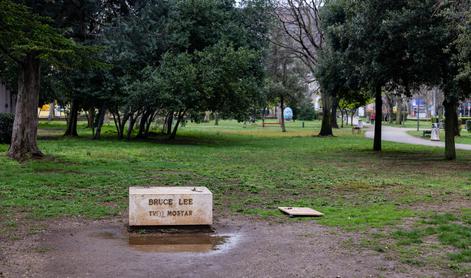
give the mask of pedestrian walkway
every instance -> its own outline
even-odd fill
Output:
[[[387,141],[410,144],[429,146],[436,147],[440,147],[444,148],[445,146],[444,142],[435,141],[431,141],[426,139],[415,137],[407,133],[407,131],[415,130],[412,128],[399,128],[393,127],[383,126],[382,131],[382,140]],[[455,144],[456,149],[465,150],[471,150],[471,144]],[[374,128],[372,127],[365,132],[365,137],[373,139],[374,137]]]

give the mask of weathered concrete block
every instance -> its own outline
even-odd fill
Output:
[[[213,204],[212,193],[205,187],[129,187],[129,226],[156,226],[179,225],[212,225],[212,212]]]

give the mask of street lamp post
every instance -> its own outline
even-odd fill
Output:
[[[416,101],[416,110],[417,126],[417,131],[419,131],[419,124],[420,126],[419,121],[420,105],[420,98],[417,98]]]

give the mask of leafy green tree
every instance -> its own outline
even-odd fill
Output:
[[[100,110],[109,110],[112,115],[117,130],[118,138],[130,138],[135,124],[139,121],[139,130],[138,137],[146,137],[153,119],[162,107],[160,100],[162,92],[159,88],[156,76],[156,72],[161,62],[162,55],[173,46],[180,46],[181,40],[176,29],[181,27],[170,23],[170,17],[177,12],[175,1],[147,1],[139,4],[129,15],[116,17],[104,28],[102,36],[103,44],[107,47],[103,53],[103,59],[112,67],[103,74],[104,85],[100,91],[99,98],[107,105]],[[103,121],[98,121],[95,125],[99,129]]]
[[[222,42],[197,53],[196,57],[198,61],[197,65],[199,78],[204,96],[204,109],[220,113],[223,117],[235,119],[239,121],[246,121],[260,105],[260,92],[264,75],[261,54],[259,50],[242,47],[236,48],[233,44]]]
[[[235,50],[231,45],[217,44],[202,51],[198,51],[193,54],[183,53],[177,55],[168,53],[164,55],[162,63],[158,70],[160,91],[165,92],[162,96],[161,101],[166,109],[175,114],[176,122],[170,134],[170,139],[175,138],[177,130],[185,115],[192,114],[197,114],[204,111],[217,111],[224,115],[240,120],[246,119],[253,103],[253,99],[257,97],[260,80],[257,79],[259,58],[257,52],[242,48]]]
[[[127,16],[135,7],[136,1],[132,0],[91,0],[75,1],[59,0],[53,1],[17,0],[16,2],[24,4],[30,8],[32,12],[51,19],[50,25],[60,30],[65,37],[70,38],[83,45],[94,46],[100,43],[100,36],[104,25],[119,16]],[[93,83],[102,80],[101,72],[91,68],[64,67],[60,68],[43,65],[42,69],[44,77],[52,77],[44,81],[41,90],[41,101],[51,101],[55,99],[59,100],[62,106],[68,107],[67,126],[64,136],[77,136],[77,122],[79,111],[88,110],[88,124],[91,128],[95,109],[101,110],[101,97],[95,99],[96,92],[100,90],[100,82]]]
[[[372,0],[348,1],[339,0],[329,2],[325,9],[335,16],[326,27],[328,40],[332,51],[327,52],[327,57],[333,57],[330,63],[334,67],[338,60],[348,67],[346,87],[358,92],[370,91],[375,100],[376,109],[375,136],[373,150],[381,151],[382,101],[382,93],[384,88],[402,88],[406,95],[410,95],[411,91],[423,84],[435,84],[444,77],[442,63],[447,60],[444,50],[450,40],[443,17],[436,14],[436,4],[434,0],[420,1],[416,0],[412,1],[386,1]],[[337,82],[333,81],[334,87]]]
[[[391,80],[392,71],[398,70],[395,58],[403,53],[400,48],[394,48],[395,44],[387,29],[384,29],[384,22],[391,11],[400,9],[404,6],[404,1],[392,1],[362,0],[354,5],[347,3],[345,13],[347,16],[346,24],[340,28],[344,31],[342,34],[336,30],[335,34],[340,37],[342,56],[348,65],[355,65],[355,72],[350,76],[362,76],[357,85],[358,85],[357,92],[362,88],[371,92],[371,94],[375,99],[376,114],[374,144],[373,148],[376,152],[381,150],[382,105],[382,87]]]
[[[182,53],[177,55],[167,54],[163,57],[163,61],[159,70],[160,80],[160,85],[163,91],[167,93],[167,98],[162,100],[165,104],[166,108],[176,114],[177,121],[173,129],[170,134],[170,139],[174,139],[179,125],[185,115],[189,110],[200,111],[203,109],[204,103],[201,102],[202,96],[202,92],[198,85],[197,87],[198,75],[196,65],[193,61],[192,56],[186,53]]]
[[[437,15],[443,17],[447,28],[443,28],[443,33],[447,35],[447,45],[441,57],[443,61],[440,66],[442,72],[439,86],[443,90],[445,97],[443,104],[445,111],[445,157],[450,160],[456,159],[455,140],[455,136],[459,135],[459,122],[457,110],[459,105],[459,101],[471,95],[471,45],[471,3],[468,1],[447,1],[442,4]]]
[[[460,67],[460,71],[458,77],[458,81],[462,82],[464,86],[465,85],[470,86],[471,80],[471,3],[467,2],[467,5],[463,4],[464,5],[461,9],[461,12],[456,12],[460,19],[462,19],[458,21],[458,36],[456,40],[456,44],[458,49],[457,58]]]
[[[341,110],[342,116],[342,121],[341,125],[343,128],[344,120],[344,115],[346,119],[346,123],[348,126],[348,120],[350,116],[350,125],[354,126],[353,125],[353,118],[355,114],[360,107],[364,106],[370,102],[371,100],[368,95],[369,94],[364,93],[366,94],[355,94],[355,98],[353,98],[349,95],[345,96],[339,100],[339,109]]]
[[[329,45],[319,52],[319,58],[316,67],[316,79],[325,95],[330,97],[322,100],[323,105],[329,107],[335,107],[331,102],[335,99],[338,99],[339,95],[344,95],[345,99],[347,99],[346,94],[355,90],[353,89],[350,91],[347,78],[352,76],[352,72],[348,71],[349,65],[343,62],[341,52],[334,51]],[[332,113],[323,114],[323,121],[333,122],[332,117]],[[323,109],[324,113],[325,109]]]
[[[299,102],[297,106],[293,106],[289,105],[292,107],[296,107],[293,110],[294,115],[292,119],[310,121],[315,120],[317,116],[316,113],[314,105],[310,100],[309,98],[306,98]]]
[[[258,19],[246,20],[260,8],[255,1],[248,1],[247,5],[238,9],[233,1],[149,1],[140,9],[126,17],[117,19],[112,26],[105,31],[106,51],[106,61],[113,65],[112,74],[119,85],[115,90],[119,96],[112,102],[114,107],[110,108],[115,120],[119,136],[123,137],[126,124],[129,138],[136,122],[139,121],[139,134],[146,134],[144,126],[149,126],[150,121],[156,113],[166,115],[166,129],[170,138],[174,138],[180,124],[186,116],[192,117],[205,111],[212,111],[227,117],[245,120],[261,92],[257,88],[263,78],[263,70],[261,60],[263,41],[258,39],[263,27]],[[249,28],[254,25],[256,31]]]
[[[76,64],[83,61],[83,57],[88,57],[90,49],[79,45],[63,36],[56,30],[49,25],[49,20],[31,12],[29,8],[20,4],[15,4],[8,0],[0,0],[0,7],[0,49],[4,56],[15,62],[19,70],[18,81],[18,88],[15,120],[13,129],[12,140],[8,154],[12,159],[23,160],[33,156],[43,156],[37,145],[37,126],[38,122],[37,111],[40,87],[40,72],[41,60],[58,67],[68,64]]]
[[[459,4],[467,1],[448,1],[438,4],[434,0],[417,1],[406,1],[403,8],[389,13],[384,29],[388,31],[389,36],[393,38],[400,55],[392,56],[390,62],[397,65],[390,74],[392,82],[405,88],[406,95],[410,95],[410,88],[416,89],[422,84],[441,87],[445,97],[443,104],[445,111],[445,158],[451,160],[456,158],[455,143],[455,136],[459,134],[457,109],[459,100],[469,95],[469,83],[460,81],[458,76],[460,72],[460,60],[458,56],[459,51],[456,45],[456,41],[459,35],[459,22],[462,22],[463,15],[457,22],[453,15],[459,14],[464,15],[468,10]]]

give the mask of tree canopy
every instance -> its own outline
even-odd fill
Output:
[[[21,63],[26,56],[32,54],[37,58],[57,66],[67,66],[74,62],[76,67],[81,62],[87,61],[86,57],[90,54],[91,49],[80,45],[65,37],[56,29],[50,26],[51,19],[35,14],[27,7],[23,5],[14,3],[8,0],[0,0],[0,49],[4,55],[16,62]]]
[[[37,110],[39,98],[41,62],[45,62],[52,67],[90,67],[95,65],[95,61],[89,58],[95,49],[79,45],[72,40],[63,36],[58,30],[50,26],[50,20],[31,11],[31,9],[21,4],[17,4],[7,0],[0,0],[0,50],[3,60],[10,60],[6,63],[13,62],[18,69],[17,83],[18,81],[16,112],[11,143],[9,151],[9,156],[18,160],[26,159],[32,156],[43,156],[36,143],[37,129]]]
[[[382,91],[398,89],[408,96],[422,85],[440,86],[446,94],[445,109],[447,113],[447,146],[446,157],[454,159],[454,140],[457,117],[456,112],[457,100],[466,94],[464,88],[457,80],[459,76],[459,69],[465,69],[463,56],[457,59],[457,45],[463,45],[458,38],[458,30],[451,20],[457,9],[454,3],[439,4],[433,0],[422,1],[416,0],[389,1],[369,0],[352,1],[342,0],[334,0],[327,3],[322,11],[324,27],[326,34],[327,48],[322,52],[317,76],[323,88],[335,92],[350,92],[352,97],[357,93],[368,91],[375,97],[376,113],[374,150],[381,150]]]

